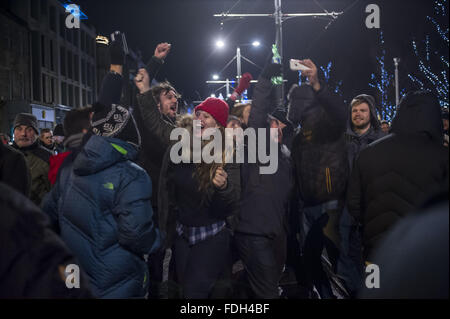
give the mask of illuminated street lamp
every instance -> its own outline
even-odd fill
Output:
[[[226,45],[225,44],[223,40],[217,40],[216,42],[216,46],[219,48],[222,48]]]

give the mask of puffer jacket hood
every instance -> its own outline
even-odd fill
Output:
[[[115,138],[97,136],[93,134],[74,161],[74,173],[80,176],[84,176],[94,174],[107,168],[115,164],[115,163],[129,160],[133,161],[137,158],[138,152],[135,146],[131,144]]]
[[[432,93],[424,91],[414,91],[416,92],[411,92],[404,96],[400,102],[398,111],[392,123],[391,132],[401,135],[426,134],[432,139],[442,144],[443,142],[443,126],[441,118],[441,111],[439,103],[436,97]]]
[[[353,99],[352,102],[355,100],[359,100],[363,102],[366,102],[369,106],[371,119],[370,120],[371,126],[375,132],[381,129],[380,121],[378,120],[375,103],[375,98],[370,95],[364,94],[360,94]],[[348,114],[347,133],[351,135],[356,134],[353,132],[352,115],[352,107],[350,103]]]

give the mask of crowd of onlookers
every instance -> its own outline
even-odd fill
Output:
[[[281,65],[268,63],[260,74],[250,103],[237,103],[253,77],[246,72],[227,101],[211,97],[196,106],[192,114],[178,115],[179,92],[168,82],[151,85],[170,51],[171,44],[159,43],[149,64],[141,66],[134,80],[138,91],[135,105],[121,104],[124,52],[117,42],[110,45],[111,67],[103,81],[98,100],[92,107],[72,109],[54,129],[38,128],[37,117],[27,113],[18,113],[13,124],[14,140],[6,134],[0,134],[0,243],[0,298],[38,297],[81,298],[291,298],[280,286],[282,277],[291,271],[305,298],[410,297],[448,297],[448,111],[442,111],[436,97],[425,91],[410,92],[404,96],[391,123],[380,120],[374,97],[360,93],[347,106],[323,81],[314,62],[308,59],[300,61],[309,68],[301,74],[308,80],[289,89],[286,106],[277,106],[276,89],[271,80],[281,74]],[[274,174],[261,174],[262,160],[251,161],[247,158],[241,163],[192,161],[192,152],[180,163],[171,160],[171,151],[174,144],[170,134],[174,128],[185,128],[193,139],[197,128],[204,149],[213,139],[205,139],[208,128],[224,138],[226,128],[266,129],[266,140],[258,135],[258,147],[276,137],[278,166]],[[365,267],[371,264],[378,265],[383,284],[379,289],[367,289]],[[247,137],[235,138],[233,150],[249,148]],[[72,263],[80,267],[77,279],[65,268]],[[68,289],[67,280],[74,284],[79,279],[80,289]],[[412,289],[408,280],[418,282]]]

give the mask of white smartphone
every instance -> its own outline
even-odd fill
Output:
[[[311,70],[311,69],[303,64],[300,63],[300,60],[294,59],[290,59],[290,69],[293,71],[304,71]]]

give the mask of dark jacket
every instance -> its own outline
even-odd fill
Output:
[[[291,162],[290,158],[281,152],[281,145],[277,143],[278,168],[274,174],[261,174],[260,169],[264,165],[257,161],[257,163],[245,163],[241,165],[241,170],[242,190],[240,210],[236,223],[235,231],[247,234],[269,237],[274,238],[283,234],[287,231],[287,222],[288,202],[293,183]],[[268,121],[268,115],[273,111],[275,103],[272,98],[272,84],[270,80],[260,77],[254,91],[251,112],[249,118],[249,128],[255,129],[258,135],[258,128],[265,128],[266,138],[265,140],[268,145],[270,136]],[[266,144],[266,151],[269,147]]]
[[[14,149],[8,145],[4,145],[3,143],[0,143],[0,181],[12,187],[27,197],[29,196],[31,179],[30,173],[23,155],[22,153]]]
[[[67,289],[66,284],[65,271],[67,265],[72,264],[79,265],[72,254],[58,236],[50,230],[47,216],[41,212],[37,206],[24,196],[5,184],[0,182],[0,294],[0,298],[88,298],[92,297],[86,277],[81,268],[79,288]]]
[[[160,179],[158,208],[159,222],[160,229],[167,234],[167,240],[165,245],[168,249],[173,243],[175,233],[176,221],[186,226],[195,227],[211,225],[218,222],[227,220],[229,217],[237,215],[239,211],[239,202],[241,190],[240,169],[239,165],[234,163],[226,164],[224,168],[228,175],[227,187],[222,190],[215,189],[212,184],[206,191],[201,192],[197,189],[199,185],[197,180],[193,175],[195,168],[195,164],[182,163],[176,164],[172,163],[170,157],[170,147],[166,153],[163,162]],[[182,127],[192,131],[192,118],[184,118],[180,123],[180,127]]]
[[[106,298],[120,298],[141,297],[145,295],[148,282],[148,271],[143,255],[153,253],[160,245],[160,235],[153,223],[150,199],[151,189],[151,182],[144,170],[132,162],[138,155],[135,147],[119,139],[91,136],[74,161],[66,160],[60,169],[58,181],[44,202],[43,209],[59,227],[61,231],[61,237],[78,258],[90,279],[95,296]]]
[[[381,130],[380,123],[377,117],[374,101],[371,96],[364,95],[360,95],[356,98],[358,98],[364,101],[369,105],[370,115],[370,121],[371,125],[367,132],[361,135],[354,132],[351,117],[352,119],[352,108],[350,105],[348,114],[347,129],[345,134],[347,143],[348,158],[350,173],[354,165],[354,162],[359,152],[363,149],[369,144],[387,135]]]
[[[152,131],[148,125],[146,119],[144,122],[142,111],[142,99],[138,97],[138,106],[133,107],[133,115],[142,139],[141,148],[138,157],[137,162],[149,175],[152,181],[153,185],[158,185],[162,161],[166,150],[169,143],[160,141],[157,137],[158,132]],[[112,73],[108,73],[103,80],[101,90],[99,96],[99,102],[104,105],[118,104],[120,102],[123,82],[122,76]],[[146,68],[149,73],[150,81],[154,78],[162,66],[163,62],[153,56]],[[158,117],[164,119],[172,125],[174,124],[168,118],[162,116],[157,107],[155,102],[150,100],[153,98],[150,90],[149,95],[149,101],[146,101],[146,107],[155,108],[158,113]],[[152,205],[157,207],[158,195],[158,188],[154,187],[152,195]]]
[[[49,162],[50,157],[52,153],[40,145],[37,140],[33,145],[23,148],[19,148],[17,144],[13,143],[13,147],[18,150],[24,155],[31,174],[31,187],[30,198],[36,205],[40,205],[41,202],[44,196],[50,191],[51,187],[50,181],[48,180]]]
[[[371,144],[361,152],[353,170],[347,195],[348,208],[351,215],[363,224],[363,243],[366,257],[397,221],[409,214],[421,204],[427,197],[440,190],[444,185],[448,185],[449,158],[448,149],[442,145],[442,124],[438,102],[431,94],[413,93],[406,96],[402,101],[398,112],[393,121],[391,134]]]
[[[348,171],[345,135],[346,121],[346,108],[341,98],[329,90],[325,84],[321,83],[321,88],[317,93],[308,85],[303,85],[292,90],[290,94],[289,117],[296,124],[301,125],[301,129],[294,139],[292,149],[292,157],[297,185],[305,206],[312,206],[333,200],[344,199],[348,177]]]
[[[388,234],[374,254],[373,261],[380,268],[380,287],[376,289],[370,289],[364,288],[360,293],[360,298],[389,299],[448,299],[449,295],[449,209],[448,194],[444,193],[447,199],[429,207],[421,209],[398,223]]]

